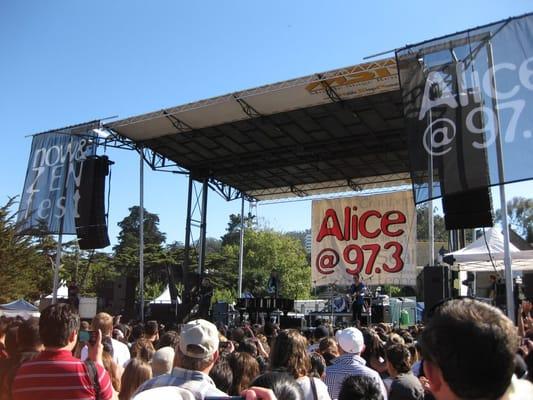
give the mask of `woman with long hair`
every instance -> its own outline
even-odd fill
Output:
[[[311,364],[310,357],[307,351],[307,340],[296,330],[290,329],[279,332],[271,348],[270,359],[270,366],[272,371],[287,372],[295,378],[303,391],[305,400],[331,400],[326,385],[320,379],[308,377],[311,370]]]
[[[255,379],[260,374],[259,365],[256,359],[251,354],[244,352],[235,352],[230,355],[228,360],[233,374],[233,381],[231,386],[230,386],[228,394],[238,396],[245,389],[249,386],[251,381]]]
[[[119,396],[119,400],[130,400],[133,395],[142,383],[152,378],[152,369],[148,363],[139,358],[133,358],[128,363],[122,375]]]

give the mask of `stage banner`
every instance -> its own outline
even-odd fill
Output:
[[[61,227],[64,234],[76,234],[75,218],[79,217],[78,210],[78,205],[80,198],[79,188],[82,177],[82,165],[87,156],[95,154],[96,146],[92,145],[90,139],[91,135],[89,129],[82,134],[75,134],[66,129],[59,131],[35,135],[33,138],[24,187],[19,207],[18,222],[21,233],[47,233],[56,234],[60,233]],[[76,132],[80,130],[78,125]]]
[[[416,214],[411,191],[403,191],[392,193],[313,201],[312,206],[312,245],[311,249],[312,283],[314,287],[331,284],[348,285],[353,282],[353,275],[359,274],[367,285],[393,284],[398,285],[416,285]]]
[[[533,110],[533,13],[399,49],[396,54],[408,141],[411,173],[416,204],[421,203],[433,198],[533,178],[533,114],[529,110]],[[503,167],[504,175],[499,172],[499,164]]]

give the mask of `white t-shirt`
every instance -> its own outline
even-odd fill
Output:
[[[124,368],[128,362],[130,358],[130,351],[127,345],[112,338],[111,339],[113,350],[113,361],[119,366]],[[84,361],[88,358],[88,347],[84,346],[81,351],[80,356],[80,360]]]
[[[304,400],[314,400],[313,392],[311,386],[310,379],[312,378],[307,377],[302,377],[297,379],[298,383],[302,389],[304,394]],[[318,399],[316,400],[331,400],[326,384],[318,378],[313,378],[316,388]]]

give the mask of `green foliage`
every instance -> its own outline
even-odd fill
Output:
[[[416,207],[417,217],[417,240],[429,240],[429,224],[428,215],[429,203],[425,203]],[[446,229],[443,216],[436,213],[436,208],[434,208],[433,218],[434,222],[434,235],[435,241],[448,241],[448,233]]]
[[[10,210],[15,203],[14,198],[10,198],[6,204],[0,208],[0,288],[0,304],[22,298],[29,300],[37,300],[41,294],[45,293],[51,288],[52,276],[52,253],[45,252],[45,248],[42,243],[50,243],[44,239],[35,242],[31,236],[19,235],[16,214]],[[51,250],[47,246],[46,250]]]
[[[508,221],[518,234],[529,243],[533,243],[533,198],[515,197],[507,202],[507,209]],[[502,217],[501,210],[496,210],[496,220],[500,222]]]

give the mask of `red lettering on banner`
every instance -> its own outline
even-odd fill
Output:
[[[316,238],[316,242],[321,242],[324,237],[333,236],[338,240],[342,241],[357,240],[360,233],[363,237],[371,239],[376,238],[382,233],[390,237],[396,237],[403,234],[404,230],[398,227],[396,230],[390,230],[392,226],[406,224],[406,217],[402,212],[395,210],[389,211],[382,215],[378,210],[370,210],[366,211],[359,216],[355,212],[358,207],[353,207],[353,215],[351,207],[345,207],[343,214],[344,219],[342,227],[335,210],[330,208],[326,210],[322,222],[320,229]],[[371,232],[368,228],[368,220],[373,217],[378,219],[378,227]]]
[[[343,240],[343,234],[342,234],[338,218],[335,210],[330,208],[326,210],[324,218],[322,222],[321,227],[316,240],[319,242],[326,236],[333,235],[339,240]],[[333,225],[330,229],[328,226],[328,223],[331,218]]]
[[[405,232],[403,229],[399,229],[394,232],[389,231],[389,226],[394,225],[402,224],[406,223],[406,216],[402,212],[395,210],[387,212],[383,216],[381,223],[381,229],[385,235],[392,237],[396,237],[401,235]],[[391,219],[391,216],[394,214],[398,215],[396,219]]]
[[[359,219],[359,230],[364,237],[369,238],[376,238],[381,232],[380,228],[378,227],[375,231],[371,232],[368,231],[367,228],[366,224],[368,219],[372,216],[379,218],[377,219],[381,218],[381,213],[380,213],[376,210],[370,210],[365,212],[364,212]]]

